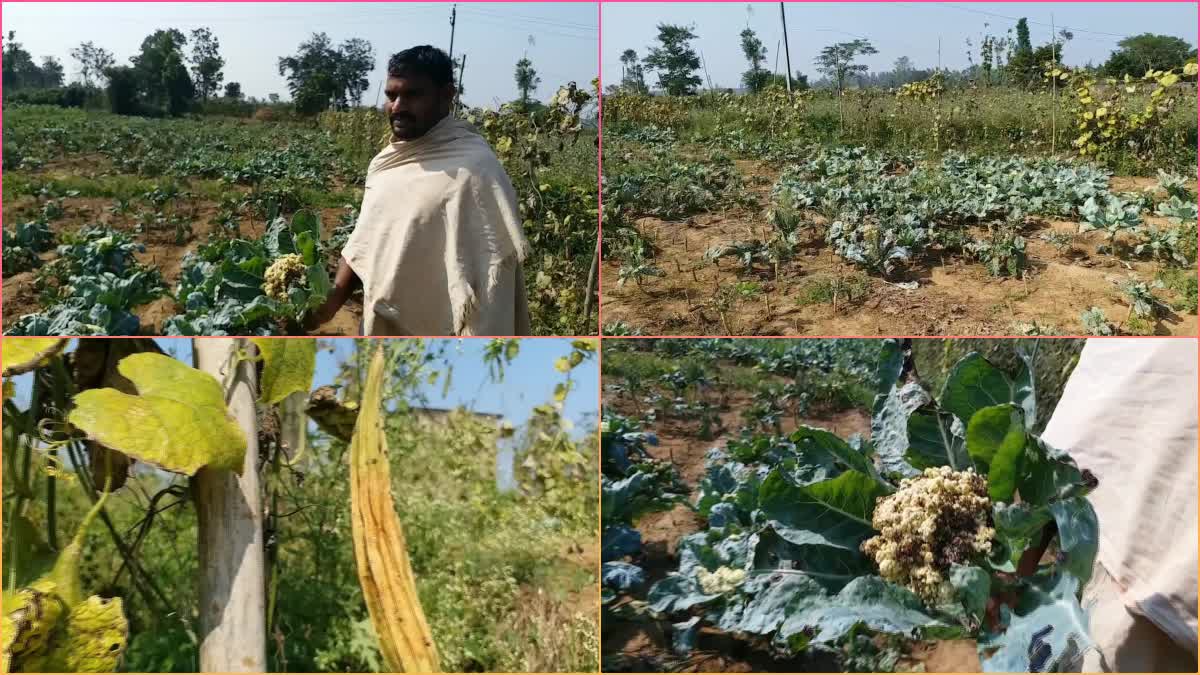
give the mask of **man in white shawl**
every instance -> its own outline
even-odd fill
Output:
[[[528,335],[530,328],[521,266],[529,248],[522,231],[516,193],[498,158],[482,136],[471,125],[449,114],[456,94],[451,60],[445,52],[432,46],[417,46],[393,55],[389,61],[385,109],[391,125],[392,142],[375,156],[369,165],[360,217],[344,248],[330,297],[312,316],[309,326],[319,326],[332,318],[360,283],[364,294],[363,334],[373,336]]]

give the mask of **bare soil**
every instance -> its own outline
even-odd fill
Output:
[[[190,227],[179,239],[174,226],[137,232],[137,207],[125,214],[115,214],[107,211],[113,200],[105,198],[74,197],[63,199],[65,216],[49,223],[50,229],[57,234],[76,231],[88,225],[104,225],[134,234],[137,241],[145,246],[145,251],[137,255],[139,262],[157,268],[171,290],[178,283],[185,255],[194,251],[221,228],[214,222],[219,208],[215,201],[189,200],[175,212],[184,215]],[[34,284],[36,271],[11,275],[3,280],[3,326],[6,331],[19,317],[42,310]],[[161,335],[164,321],[182,311],[171,297],[163,297],[133,310],[141,321],[143,334]],[[357,296],[347,302],[332,320],[317,331],[315,335],[359,335],[362,312],[361,298]],[[4,207],[3,218],[5,227],[30,219],[40,206],[33,197],[22,197]],[[261,237],[267,225],[260,219],[242,218],[239,223],[240,236],[251,239]],[[86,175],[81,167],[90,166],[84,159],[56,160],[53,170]],[[322,235],[327,237],[338,222],[342,209],[321,209]],[[47,262],[58,256],[52,250],[41,256]]]
[[[1112,324],[1124,324],[1131,311],[1116,284],[1126,280],[1153,281],[1161,264],[1132,258],[1130,240],[1117,238],[1118,257],[1095,253],[1106,237],[1101,232],[1077,233],[1077,222],[1033,221],[1026,228],[1028,270],[1022,279],[991,277],[983,264],[957,256],[931,255],[890,282],[918,282],[918,288],[909,291],[885,280],[867,276],[837,256],[817,232],[801,245],[794,259],[777,270],[761,265],[748,272],[731,259],[710,263],[702,259],[709,247],[741,240],[769,238],[770,226],[764,216],[776,170],[760,162],[739,159],[736,163],[760,208],[734,207],[718,213],[702,213],[677,222],[645,217],[635,223],[640,232],[657,247],[656,264],[666,275],[618,286],[619,262],[609,259],[602,264],[601,297],[602,324],[622,322],[648,335],[803,335],[838,336],[900,335],[1013,335],[1016,324],[1033,324],[1066,334],[1082,334],[1081,313],[1098,306]],[[1169,313],[1154,324],[1155,335],[1197,335],[1195,310]],[[840,281],[865,285],[857,296],[812,300],[812,289]],[[715,300],[720,289],[740,282],[758,284],[758,289],[722,308]],[[1154,178],[1120,177],[1112,179],[1113,190],[1139,189],[1155,184]],[[1071,233],[1074,241],[1061,252],[1040,236],[1053,231]],[[1162,224],[1161,219],[1150,217],[1148,223]]]

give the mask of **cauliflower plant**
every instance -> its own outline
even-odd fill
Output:
[[[733,591],[746,579],[746,571],[742,569],[737,569],[723,566],[712,572],[702,568],[698,572],[698,579],[704,593],[708,595],[718,595]]]
[[[880,500],[874,512],[872,526],[881,533],[864,542],[861,550],[875,561],[883,578],[909,588],[927,602],[933,603],[945,598],[950,591],[946,575],[953,564],[967,564],[973,559],[990,554],[995,531],[988,523],[991,504],[988,496],[986,479],[972,470],[955,471],[948,467],[926,469],[920,476],[903,480],[897,492]]]
[[[280,301],[286,301],[289,287],[304,280],[307,273],[307,268],[300,254],[285,254],[276,259],[267,269],[265,273],[263,289],[267,296]]]

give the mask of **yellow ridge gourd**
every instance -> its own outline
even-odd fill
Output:
[[[390,475],[381,413],[384,358],[381,350],[377,350],[372,359],[351,443],[350,462],[352,530],[359,580],[371,619],[379,639],[382,654],[389,670],[399,672],[439,672],[439,658],[433,637],[421,607],[403,533],[390,490]]]

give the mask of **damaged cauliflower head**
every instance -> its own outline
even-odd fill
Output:
[[[302,283],[307,273],[307,268],[299,254],[286,254],[276,259],[266,270],[263,289],[267,296],[280,301],[287,301],[287,290],[294,284]]]
[[[947,467],[925,469],[922,475],[903,480],[898,491],[880,500],[874,512],[872,526],[881,533],[862,543],[862,551],[875,561],[883,578],[909,588],[927,602],[934,603],[952,593],[946,575],[953,564],[968,564],[971,560],[990,554],[995,530],[987,524],[992,502],[988,498],[986,479],[972,470],[955,471]]]
[[[736,589],[746,579],[746,573],[744,569],[737,569],[723,566],[712,572],[702,568],[698,572],[698,580],[705,595],[717,595],[727,593]]]

